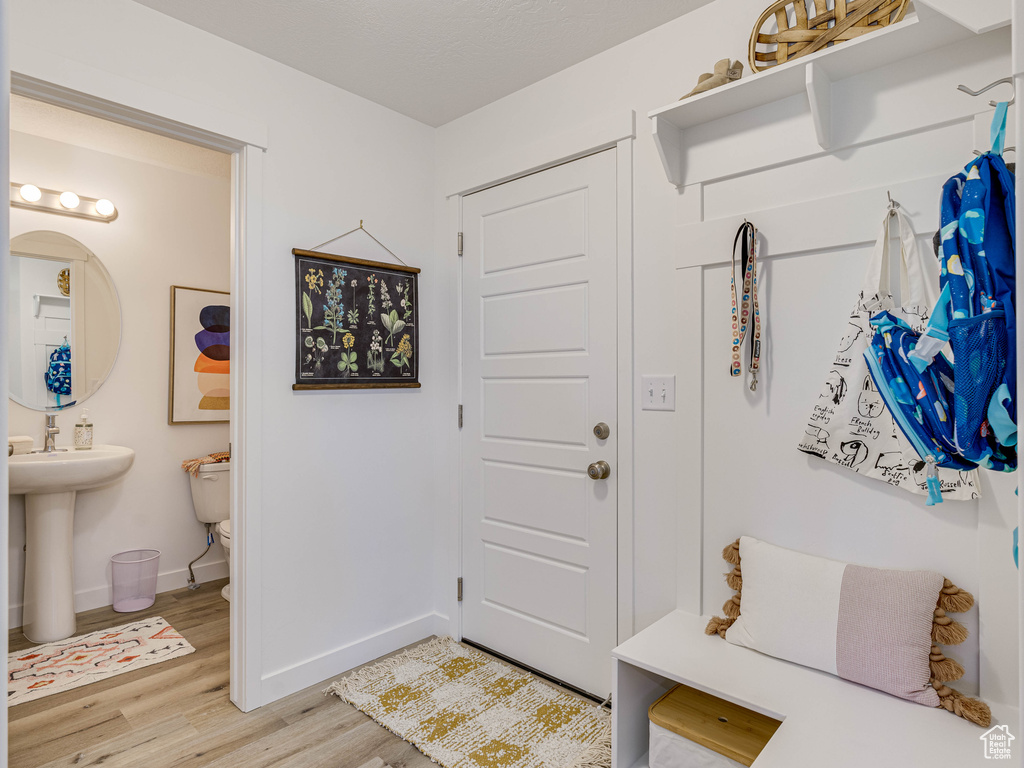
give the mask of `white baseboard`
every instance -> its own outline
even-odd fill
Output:
[[[75,612],[79,612],[112,605],[112,586],[106,586],[75,592]],[[228,566],[225,560],[206,564],[197,564],[193,569],[198,583],[202,583],[228,577]],[[188,573],[187,568],[159,574],[157,580],[157,594],[187,587]],[[23,604],[9,605],[8,627],[22,627],[23,617]]]
[[[315,684],[324,682],[347,671],[432,635],[447,633],[448,623],[446,618],[432,612],[366,638],[358,640],[319,656],[281,670],[264,675],[262,679],[261,694],[265,705]]]

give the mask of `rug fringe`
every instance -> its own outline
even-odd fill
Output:
[[[610,729],[607,734],[596,741],[585,750],[571,763],[564,768],[611,768],[612,760],[612,738]]]

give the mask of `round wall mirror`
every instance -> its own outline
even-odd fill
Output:
[[[16,236],[11,242],[8,308],[8,335],[10,398],[30,409],[52,411],[82,403],[100,387],[109,375],[117,356],[121,332],[121,314],[117,294],[111,277],[98,257],[74,238],[52,231],[36,231]]]

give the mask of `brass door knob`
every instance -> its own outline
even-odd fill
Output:
[[[602,440],[607,439],[610,435],[610,427],[606,423],[602,422],[596,425],[593,429],[593,433],[597,438]]]
[[[589,465],[588,470],[588,476],[594,480],[599,480],[608,478],[610,474],[610,466],[606,461],[600,460]]]

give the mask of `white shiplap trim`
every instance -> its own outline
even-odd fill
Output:
[[[888,191],[910,217],[916,233],[921,237],[940,228],[936,189],[941,189],[949,176],[936,176],[817,199],[676,227],[674,237],[675,269],[680,270],[698,266],[707,267],[729,263],[734,234],[746,218],[754,222],[771,221],[771,229],[760,231],[765,243],[763,256],[768,258],[870,244],[878,239],[880,217],[888,201]],[[857,212],[870,212],[870,215],[857,215]]]

